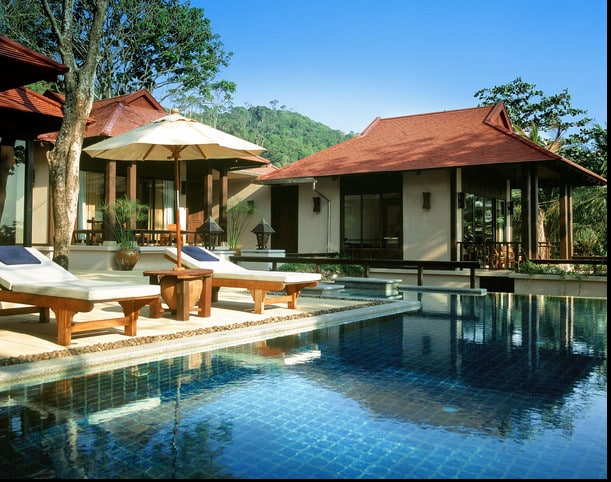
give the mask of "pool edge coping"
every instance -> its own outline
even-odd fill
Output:
[[[70,356],[4,366],[0,368],[0,391],[5,391],[21,386],[48,382],[69,376],[78,376],[97,371],[104,371],[116,369],[139,363],[164,359],[259,341],[272,337],[288,335],[310,330],[330,327],[346,323],[352,319],[358,321],[416,311],[422,306],[417,301],[394,301],[388,303],[344,310],[332,313],[302,317],[295,319],[204,334],[150,342],[135,346],[131,346]]]

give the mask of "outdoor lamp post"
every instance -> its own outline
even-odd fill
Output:
[[[263,219],[251,232],[255,234],[257,239],[257,249],[267,249],[267,245],[270,237],[272,233],[275,233],[275,230]]]
[[[218,236],[222,233],[224,233],[224,231],[214,220],[210,215],[207,220],[199,227],[196,230],[196,232],[202,235],[204,246],[208,249],[213,249],[218,243]]]

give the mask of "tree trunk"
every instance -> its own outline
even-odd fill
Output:
[[[69,251],[77,213],[79,189],[79,166],[85,123],[77,115],[70,119],[65,117],[61,130],[54,147],[47,155],[50,171],[51,198],[54,222],[55,237],[53,241],[54,249],[53,260],[65,268],[69,268]]]
[[[68,0],[64,1],[61,7],[61,19],[55,18],[54,12],[50,7],[47,0],[42,0],[43,9],[51,22],[52,28],[57,40],[63,63],[70,68],[64,76],[66,95],[64,106],[64,118],[53,149],[47,155],[50,171],[51,197],[55,231],[53,260],[68,270],[70,245],[77,213],[79,189],[79,172],[81,152],[86,124],[94,99],[94,83],[101,37],[108,7],[108,0],[97,0],[90,5],[93,18],[88,35],[84,62],[78,62],[75,55],[74,30],[74,3]]]

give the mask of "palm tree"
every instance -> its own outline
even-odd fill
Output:
[[[586,256],[607,256],[607,186],[596,186],[594,187],[576,187],[573,192],[573,226],[574,254]],[[577,134],[565,139],[559,126],[553,139],[548,139],[540,135],[536,125],[532,123],[527,131],[518,126],[514,126],[516,133],[545,148],[557,154],[562,155],[593,170],[603,177],[607,178],[607,129],[597,125],[591,128],[584,128]],[[553,240],[558,240],[560,236],[559,209],[559,198],[556,188],[546,194],[543,190],[540,197],[546,238]]]
[[[546,191],[540,188],[539,192],[538,227],[538,243],[542,244],[549,240],[558,243],[559,239],[559,196],[557,188]],[[517,134],[542,147],[556,154],[560,155],[560,151],[564,143],[562,127],[557,120],[552,123],[556,130],[554,135],[551,139],[541,134],[535,122],[531,122],[527,130],[515,124],[514,129]],[[519,225],[519,222],[513,225]]]
[[[564,142],[562,129],[559,123],[555,120],[554,124],[556,131],[554,137],[550,139],[540,135],[539,130],[535,123],[531,122],[529,129],[524,129],[518,125],[514,126],[514,129],[517,134],[531,141],[532,142],[541,146],[556,154],[559,154]]]

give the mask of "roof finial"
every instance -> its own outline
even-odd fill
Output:
[[[172,109],[171,107],[171,112],[169,113],[174,114],[179,114],[179,109],[174,107]]]

